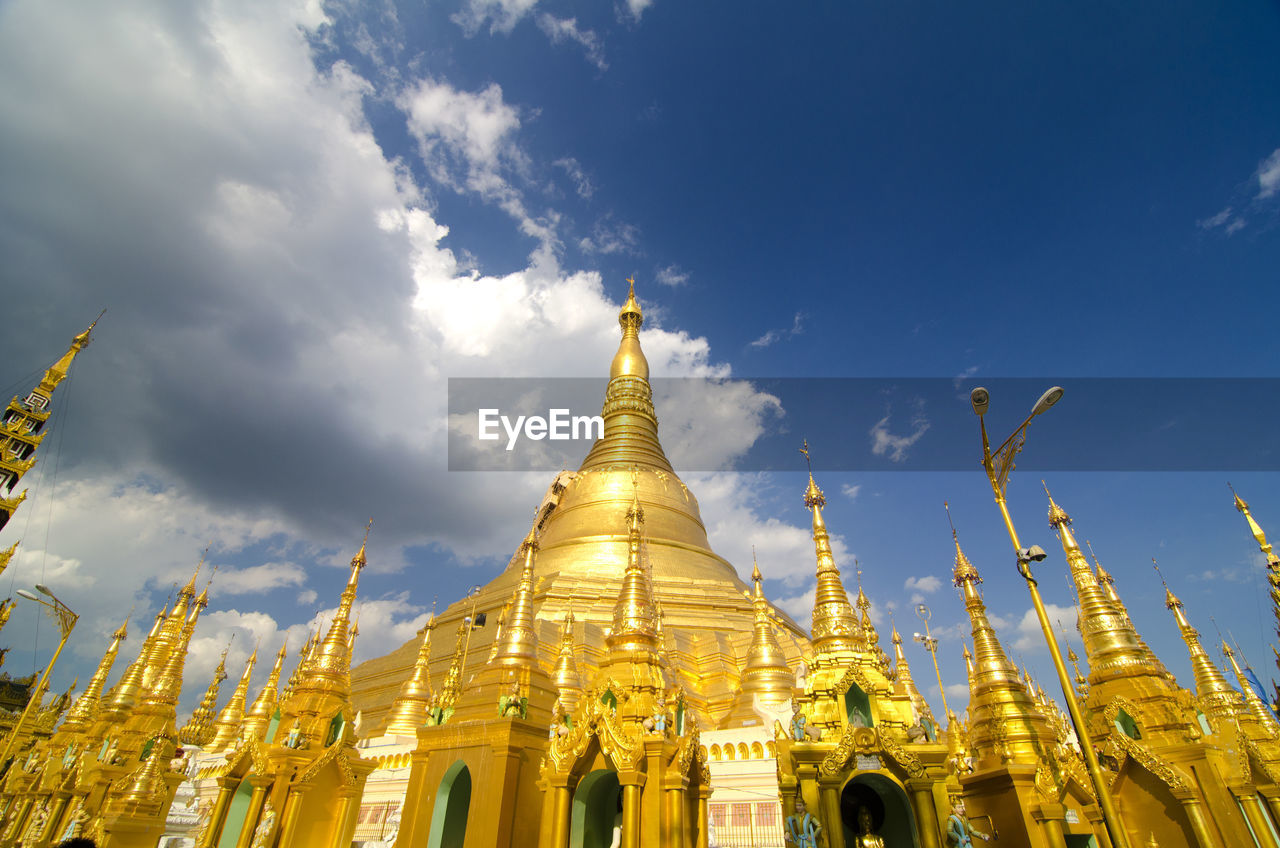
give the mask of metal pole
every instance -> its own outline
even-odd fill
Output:
[[[6,762],[13,748],[22,727],[29,713],[46,685],[50,673],[69,637],[71,629],[67,628],[63,633],[61,640],[33,693],[17,722],[14,726],[9,736],[2,754],[0,754],[0,768]]]

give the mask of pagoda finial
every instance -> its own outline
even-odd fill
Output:
[[[1236,657],[1236,652],[1223,640],[1222,645],[1222,650],[1234,672],[1246,704],[1253,715],[1263,727],[1268,729],[1273,735],[1280,734],[1280,723],[1275,714],[1265,703],[1252,684]]]
[[[48,369],[41,380],[23,400],[15,396],[0,414],[3,424],[0,434],[0,478],[4,481],[0,486],[0,529],[4,526],[26,497],[26,490],[15,493],[15,489],[22,476],[35,465],[37,449],[45,436],[45,428],[51,413],[50,404],[53,391],[67,376],[75,356],[88,345],[91,332],[97,322],[97,318],[87,329],[74,337],[67,352]],[[0,571],[13,553],[12,547],[6,556],[0,554]]]
[[[86,729],[96,714],[107,677],[118,655],[120,645],[127,637],[127,629],[128,617],[112,635],[112,640],[84,691],[68,712],[59,732],[78,732]],[[7,618],[7,612],[0,608],[0,627],[3,618]]]
[[[639,500],[637,480],[633,477],[633,499],[626,515],[628,534],[628,558],[620,591],[614,607],[611,631],[605,639],[612,652],[629,651],[653,654],[659,647],[659,626],[656,612],[641,557],[642,541],[641,530],[645,521],[643,507]]]
[[[278,703],[279,695],[278,687],[284,661],[287,654],[287,645],[282,643],[266,682],[259,694],[245,715],[243,731],[250,732],[262,741],[271,742],[265,738]]]
[[[534,575],[538,545],[536,527],[531,527],[520,548],[524,561],[520,577],[511,599],[508,621],[502,633],[502,640],[495,653],[494,660],[502,666],[527,667],[537,662],[538,637],[535,629],[534,602],[535,588]]]
[[[1248,504],[1232,489],[1236,509],[1244,516],[1254,538],[1265,557],[1271,596],[1273,601],[1273,611],[1276,622],[1276,633],[1280,636],[1280,556],[1275,553],[1263,530],[1251,514]],[[1276,662],[1280,666],[1280,658]]]
[[[609,381],[602,410],[604,425],[603,438],[597,440],[579,468],[583,471],[636,466],[668,473],[674,472],[658,439],[658,424],[652,401],[652,388],[649,383],[650,368],[640,343],[639,331],[643,323],[643,314],[634,293],[634,281],[629,279],[629,294],[618,316],[622,333],[618,349],[610,364]]]
[[[971,591],[977,594],[976,587],[982,583],[982,578],[976,569],[965,555],[958,541],[958,534],[949,510],[949,503],[944,500],[944,510],[946,511],[953,538],[955,553],[953,572],[954,585],[962,589],[966,595]]]
[[[214,735],[209,744],[209,750],[216,751],[226,750],[239,736],[244,715],[248,689],[256,662],[257,652],[256,647],[246,662],[244,671],[230,699],[219,714],[214,723]]]
[[[412,672],[402,685],[390,712],[386,730],[387,735],[415,736],[418,727],[424,725],[432,694],[428,669],[431,646],[431,633],[435,626],[434,613],[423,628],[423,638]]]
[[[572,714],[580,699],[583,689],[582,681],[574,653],[574,618],[571,609],[566,611],[562,628],[561,639],[556,663],[552,676],[552,681],[558,693],[559,709],[565,714]]]
[[[859,625],[841,578],[841,574],[835,562],[827,529],[821,511],[826,502],[811,473],[803,502],[812,511],[812,536],[815,544],[817,585],[815,591],[812,626],[813,646],[818,653],[857,649]],[[807,440],[802,451],[809,460]]]
[[[796,682],[795,676],[777,639],[771,614],[771,606],[761,590],[762,576],[757,563],[753,545],[753,591],[745,594],[754,607],[754,623],[752,641],[749,647],[738,690],[729,712],[721,722],[721,727],[735,727],[762,720],[762,715],[757,712],[757,707],[779,708],[791,699]]]
[[[1183,604],[1166,585],[1166,606],[1174,612],[1183,640],[1187,646],[1196,682],[1196,694],[1206,714],[1213,718],[1236,719],[1244,709],[1243,697],[1227,683],[1221,671],[1205,651],[1198,631],[1187,620]],[[1157,573],[1164,584],[1164,578],[1155,564]]]
[[[227,678],[225,666],[230,644],[222,653],[211,682],[204,696],[185,725],[178,732],[179,740],[185,744],[203,746],[211,740],[215,732],[214,723],[216,716],[216,703],[221,683]]]

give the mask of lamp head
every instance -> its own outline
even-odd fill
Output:
[[[971,392],[970,396],[971,404],[975,413],[979,416],[983,416],[987,410],[989,405],[989,391],[983,387],[976,387]]]
[[[1040,562],[1046,559],[1047,555],[1043,548],[1037,545],[1033,545],[1019,550],[1018,557],[1019,561],[1023,563],[1034,562]]]
[[[1064,389],[1059,386],[1054,386],[1047,390],[1038,400],[1032,410],[1031,417],[1034,417],[1046,411],[1060,400],[1064,393]]]
[[[31,592],[25,589],[18,589],[16,593],[20,596],[29,600],[40,602],[40,598]]]
[[[51,598],[55,597],[51,591],[50,591],[48,587],[42,584],[35,584],[35,589],[41,593]]]
[[[916,605],[915,611],[917,616],[923,620],[927,621],[931,616],[931,611],[928,606],[923,603],[920,603]]]

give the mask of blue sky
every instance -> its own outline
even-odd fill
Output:
[[[363,4],[126,2],[88,11],[17,1],[0,9],[0,150],[9,186],[0,201],[0,286],[8,317],[1,384],[45,366],[104,305],[110,310],[59,403],[28,502],[0,539],[24,541],[5,583],[46,582],[84,616],[54,683],[87,676],[109,633],[131,606],[145,620],[210,543],[219,572],[190,663],[189,703],[234,633],[233,664],[258,640],[270,652],[335,606],[348,560],[373,515],[358,655],[379,656],[414,635],[437,596],[442,606],[490,577],[520,541],[549,475],[449,474],[444,467],[445,379],[458,376],[601,377],[617,341],[615,314],[632,274],[649,320],[644,345],[657,374],[671,376],[1032,378],[1277,376],[1274,347],[1280,208],[1280,9],[1275,3],[992,6],[856,3],[816,11],[641,0],[593,5],[517,0]],[[1228,478],[1280,538],[1280,476],[1272,472],[1052,473],[1047,482],[1110,570],[1144,636],[1187,685],[1190,667],[1149,562],[1154,555],[1207,638],[1212,614],[1260,671],[1269,670],[1273,628],[1258,555],[1225,485]],[[933,605],[947,683],[960,684],[963,611],[949,588],[951,544],[942,504],[947,499],[1007,643],[1053,688],[978,460],[972,432],[973,472],[820,474],[850,585],[855,555],[878,611],[907,617],[916,593]],[[798,474],[685,475],[701,502],[715,548],[747,574],[754,540],[771,598],[802,617],[813,564]],[[723,449],[743,453],[768,434],[827,431],[748,391],[659,412],[668,433],[713,420]],[[4,632],[11,674],[40,665],[53,648],[49,627],[23,608]],[[1010,504],[1023,536],[1056,551],[1037,474],[1014,472]],[[1033,427],[1025,456],[1031,464],[1040,437],[1089,455],[1100,435],[1063,432],[1047,419]],[[1002,438],[1035,399],[993,395],[991,427]],[[1071,615],[1060,554],[1041,566],[1045,597]],[[901,408],[884,426],[904,440],[920,428]],[[871,452],[874,434],[850,427],[841,448]],[[936,428],[906,446],[966,441]],[[927,655],[912,646],[917,679],[926,679]]]

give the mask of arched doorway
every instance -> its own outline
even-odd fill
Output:
[[[446,772],[438,789],[433,809],[428,840],[428,848],[463,848],[471,793],[471,780],[469,770],[462,761],[456,761]]]
[[[248,813],[252,796],[252,786],[246,778],[240,782],[233,793],[231,799],[219,839],[217,843],[217,848],[235,848],[238,841]]]
[[[872,832],[882,836],[887,848],[919,848],[916,823],[906,794],[896,783],[883,775],[874,773],[865,773],[856,776],[845,785],[841,794],[841,815],[846,846],[853,846],[861,832],[859,824],[861,810],[865,809],[869,813]]]
[[[858,684],[853,683],[845,694],[845,702],[848,724],[857,727],[872,727],[874,723],[872,715],[870,699],[866,693]]]
[[[570,848],[607,848],[611,845],[615,821],[621,811],[621,790],[616,772],[610,769],[597,769],[584,776],[578,785],[573,797],[571,819]]]

